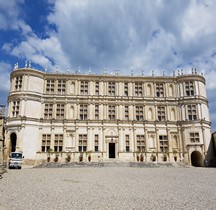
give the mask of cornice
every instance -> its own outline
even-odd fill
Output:
[[[111,75],[87,74],[82,74],[62,73],[56,73],[44,72],[36,69],[28,68],[18,68],[20,69],[15,69],[11,74],[11,78],[22,75],[30,75],[39,77],[45,79],[52,79],[56,80],[57,78],[59,79],[72,80],[83,80],[90,81],[94,80],[98,81],[102,81],[107,82],[105,81],[124,82],[153,82],[153,83],[157,82],[168,83],[188,81],[194,80],[195,81],[200,81],[204,83],[205,85],[205,79],[202,75],[196,74],[186,74],[175,76],[152,76],[138,75],[140,76],[133,75],[135,76],[129,75],[123,75],[115,74]]]

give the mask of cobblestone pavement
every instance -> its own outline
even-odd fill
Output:
[[[15,210],[37,210],[44,209],[48,210],[79,209],[173,209],[216,209],[216,168],[179,168],[171,167],[151,168],[129,167],[74,167],[72,168],[24,168],[21,170],[9,170],[0,181],[0,209]]]

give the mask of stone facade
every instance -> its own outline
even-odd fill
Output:
[[[130,161],[137,161],[137,155],[143,161],[180,161],[195,165],[203,165],[204,160],[209,158],[209,144],[211,137],[211,132],[208,102],[206,94],[205,81],[203,76],[194,71],[189,75],[180,74],[172,76],[124,76],[117,74],[113,75],[73,74],[47,73],[29,68],[16,68],[11,74],[11,85],[8,100],[8,112],[6,130],[7,152],[22,150],[25,157],[25,162],[31,164],[37,164],[46,160],[47,156],[51,156],[51,162],[57,154],[59,161],[64,161],[69,154],[72,161],[78,161],[81,154],[86,162],[87,155],[91,154],[91,161],[112,159]]]
[[[5,118],[4,113],[5,115],[5,106],[1,105],[0,106],[0,165],[3,165],[4,161],[4,136],[5,124],[4,122]],[[1,169],[0,167],[0,171],[1,173]]]

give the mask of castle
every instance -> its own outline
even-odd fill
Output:
[[[191,74],[184,74],[180,72],[176,75],[170,76],[149,76],[119,75],[119,73],[112,75],[105,74],[101,75],[90,74],[53,73],[43,72],[30,67],[20,68],[16,67],[11,74],[10,85],[10,90],[8,98],[8,114],[6,124],[6,145],[7,153],[18,150],[23,152],[26,164],[38,164],[50,157],[51,161],[56,158],[62,162],[70,155],[72,161],[79,161],[81,156],[87,161],[86,156],[91,154],[91,161],[115,159],[125,161],[157,161],[182,162],[196,166],[202,166],[209,157],[209,147],[211,136],[211,129],[205,79],[193,69]]]

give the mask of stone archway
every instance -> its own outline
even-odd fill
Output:
[[[203,163],[203,159],[201,153],[198,151],[193,151],[191,154],[191,165],[193,166],[200,167],[204,164],[201,163]]]
[[[17,137],[16,133],[11,133],[10,138],[10,152],[15,152],[16,151]]]

